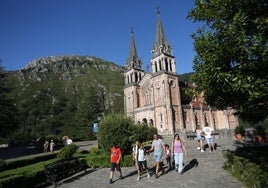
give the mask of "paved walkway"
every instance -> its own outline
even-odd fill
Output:
[[[61,182],[59,186],[61,188],[87,188],[92,187],[103,188],[107,187],[116,188],[120,187],[125,188],[134,188],[138,187],[155,188],[161,187],[170,188],[178,187],[205,188],[242,188],[243,186],[241,182],[232,177],[229,173],[222,169],[223,161],[221,151],[229,149],[233,150],[232,142],[234,141],[230,138],[221,138],[214,140],[218,145],[217,151],[212,153],[207,150],[203,153],[202,153],[196,149],[197,145],[197,140],[186,140],[186,146],[189,154],[184,159],[186,171],[183,175],[179,175],[175,170],[170,171],[162,175],[156,180],[152,170],[150,179],[144,173],[139,181],[136,181],[137,175],[135,167],[125,167],[121,169],[124,177],[121,181],[118,178],[118,174],[116,171],[115,173],[112,184],[108,184],[110,168],[94,169],[89,169],[87,174],[82,173],[68,180]],[[167,137],[162,140],[170,145],[171,144],[172,137]],[[149,167],[153,169],[154,162],[150,153]],[[196,161],[199,163],[197,167],[190,161]]]

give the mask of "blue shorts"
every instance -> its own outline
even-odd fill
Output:
[[[154,157],[155,161],[160,162],[162,161],[162,154],[155,154]]]
[[[213,144],[213,138],[206,138],[207,145],[208,144]]]
[[[201,135],[197,135],[197,140],[203,140],[203,137]]]

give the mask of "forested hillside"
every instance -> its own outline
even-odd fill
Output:
[[[12,89],[8,96],[14,99],[19,110],[21,119],[21,128],[22,132],[31,134],[37,137],[49,134],[68,135],[78,139],[82,139],[88,137],[91,132],[92,124],[97,121],[97,115],[100,116],[108,112],[123,112],[123,68],[117,65],[98,58],[86,56],[65,56],[63,57],[51,57],[38,59],[31,62],[21,70],[9,72],[8,77],[8,86]]]

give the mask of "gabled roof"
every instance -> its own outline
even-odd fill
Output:
[[[201,108],[205,110],[208,110],[209,108],[209,106],[208,105],[198,101],[191,101],[189,104],[183,105],[183,108],[186,108],[191,109],[189,108],[197,109],[201,109]]]

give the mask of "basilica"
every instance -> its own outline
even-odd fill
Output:
[[[206,104],[201,97],[193,97],[192,101],[185,103],[182,102],[181,95],[180,79],[176,71],[176,64],[175,57],[172,53],[172,48],[166,38],[160,16],[160,12],[158,9],[157,15],[156,38],[151,51],[152,55],[150,62],[150,72],[142,70],[142,62],[138,55],[134,37],[133,28],[131,32],[130,51],[126,63],[124,75],[124,110],[126,115],[133,118],[136,123],[143,123],[157,128],[159,134],[168,135],[173,135],[176,133],[186,131],[194,131],[198,125],[202,128],[205,126],[209,126],[218,131],[223,130],[233,130],[238,124],[238,119],[234,114],[235,110],[231,109],[219,110]]]

